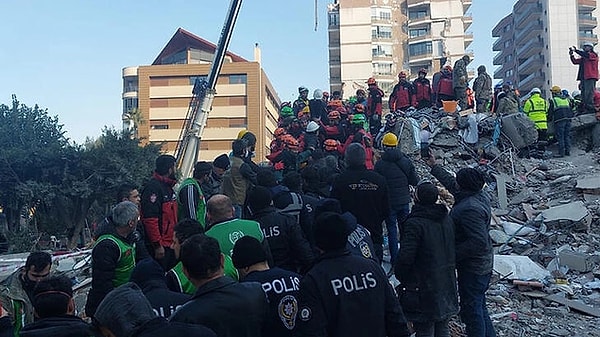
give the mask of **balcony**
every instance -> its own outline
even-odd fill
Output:
[[[410,8],[422,6],[431,4],[431,0],[407,0],[407,7]]]
[[[473,33],[468,32],[470,33],[465,33],[464,38],[464,48],[467,49],[473,42],[474,38]]]
[[[597,27],[597,18],[590,15],[579,15],[578,21],[580,29],[583,28],[592,29],[596,27]]]
[[[506,52],[499,52],[501,53],[497,53],[497,54],[493,59],[493,65],[498,65],[502,66],[507,65],[510,63],[512,64],[512,60],[509,62],[505,62],[505,60],[504,59],[510,54]]]
[[[408,27],[416,26],[422,24],[427,24],[431,22],[431,18],[428,14],[427,16],[424,16],[411,19],[408,20]]]
[[[136,66],[132,66],[134,67],[126,67],[122,69],[122,76],[125,77],[138,76],[138,67]]]
[[[530,2],[525,4],[519,12],[515,12],[514,23],[516,29],[521,29],[527,24],[532,21],[537,21],[540,17],[542,12],[542,8],[541,4]]]
[[[493,43],[492,50],[495,51],[500,51],[498,52],[505,50],[506,48],[504,45],[505,41],[507,41],[508,40],[503,38],[499,38]]]
[[[598,39],[597,35],[592,33],[588,33],[580,32],[579,35],[579,41],[581,45],[586,42],[590,42],[594,44],[594,45],[598,43]]]
[[[409,55],[409,63],[412,67],[412,65],[421,64],[425,62],[423,61],[429,61],[433,59],[433,53],[432,51],[428,51],[420,54],[413,55]]]
[[[472,4],[472,0],[462,0],[463,8],[463,12],[467,12],[470,8]]]
[[[505,28],[512,25],[513,18],[513,14],[508,14],[508,15],[501,19],[498,24],[493,27],[492,32],[492,37],[501,37],[505,35],[506,35],[507,31],[513,30],[511,29],[507,29]]]
[[[408,38],[408,44],[413,44],[427,41],[431,41],[433,37],[432,36],[431,34],[427,34],[425,35],[417,36]]]
[[[540,55],[536,57],[533,57],[526,60],[518,66],[517,70],[520,75],[526,75],[531,74],[535,72],[543,67],[543,62]]]
[[[595,0],[578,0],[577,2],[580,11],[591,11],[595,10],[597,5],[597,1]]]
[[[463,29],[466,30],[472,25],[473,21],[472,14],[470,13],[465,13],[463,17],[462,16],[463,25]]]
[[[544,86],[544,82],[545,80],[543,76],[541,76],[536,72],[531,74],[530,74],[523,79],[524,80],[519,80],[518,86],[521,91],[522,94],[524,95],[528,92],[533,88],[536,87],[540,88]]]
[[[536,20],[537,21],[532,21],[528,24],[522,29],[517,31],[515,35],[515,40],[517,44],[519,41],[523,41],[533,39],[535,36],[535,40],[537,40],[537,36],[543,31],[543,27],[542,23]]]
[[[522,46],[517,48],[517,54],[519,58],[527,58],[536,54],[540,54],[544,47],[544,45],[543,41],[537,40],[531,40]]]

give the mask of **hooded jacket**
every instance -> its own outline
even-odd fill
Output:
[[[20,268],[0,283],[0,297],[2,305],[7,312],[8,312],[14,326],[14,331],[18,332],[23,326],[32,323],[34,320],[34,309],[27,293],[24,289],[21,279],[22,268]]]
[[[571,53],[570,59],[573,64],[579,65],[578,71],[577,80],[587,80],[589,79],[598,80],[599,76],[598,65],[598,56],[596,52],[592,50],[589,52],[578,50],[574,51],[581,57],[576,58]]]
[[[389,192],[388,194],[390,207],[395,210],[402,205],[410,203],[411,199],[409,189],[409,185],[416,186],[418,182],[418,177],[412,161],[398,148],[386,149],[382,156],[381,160],[377,161],[374,170],[385,178]]]
[[[396,278],[400,281],[399,298],[407,320],[415,322],[426,322],[446,320],[458,312],[455,270],[454,233],[452,221],[445,206],[441,204],[427,205],[416,203],[402,228],[400,250],[395,268]]]
[[[81,318],[71,315],[64,315],[62,316],[44,318],[26,326],[22,329],[19,336],[24,337],[85,337],[96,336],[94,329],[91,325],[84,322]]]
[[[173,241],[173,229],[177,221],[177,205],[176,196],[173,189],[176,181],[166,177],[161,176],[154,172],[152,177],[147,183],[144,188],[141,195],[141,220],[144,225],[146,235],[149,243],[169,248]]]
[[[370,233],[365,227],[357,223],[356,218],[351,213],[347,212],[342,214],[342,215],[347,225],[348,237],[348,241],[346,248],[354,255],[363,257],[377,262],[374,246]]]
[[[431,170],[431,174],[439,180],[449,191],[455,197],[455,203],[450,213],[450,216],[454,222],[456,269],[480,275],[486,275],[492,273],[493,263],[493,248],[491,239],[489,235],[491,216],[491,207],[490,200],[483,190],[477,191],[464,191],[459,189],[457,184],[455,178],[439,165],[435,165]]]

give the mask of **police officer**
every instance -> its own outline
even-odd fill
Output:
[[[269,314],[263,332],[263,337],[279,337],[292,336],[292,331],[295,326],[296,318],[298,311],[297,295],[301,276],[297,273],[276,267],[270,269],[267,259],[267,255],[259,240],[249,236],[245,236],[236,241],[233,250],[232,260],[239,273],[241,278],[241,282],[256,282],[261,283],[263,289],[269,300]]]
[[[346,248],[347,238],[347,226],[341,214],[326,212],[318,217],[314,228],[316,244],[323,253],[318,261],[300,282],[299,311],[296,321],[296,336],[367,336],[371,337],[398,336],[410,336],[403,313],[383,270],[379,265],[371,260],[352,255]],[[361,319],[367,312],[369,319]]]

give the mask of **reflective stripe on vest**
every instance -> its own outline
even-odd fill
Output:
[[[197,220],[203,227],[205,226],[206,208],[206,202],[201,188],[196,179],[192,178],[187,178],[182,182],[177,195],[178,197],[178,219],[181,220],[187,218],[189,218],[189,214],[182,214],[187,211],[187,207],[184,207],[179,198],[179,193],[185,188],[190,185],[193,185],[199,194],[198,199],[198,203],[196,206],[195,212],[196,218],[193,220]],[[188,201],[192,199],[188,195]]]
[[[113,281],[113,286],[117,287],[126,283],[129,282],[130,277],[133,270],[135,266],[135,244],[131,245],[125,242],[113,235],[109,234],[106,234],[99,237],[95,245],[104,240],[111,240],[118,246],[119,250],[119,257],[115,271],[115,275]]]
[[[196,292],[196,287],[192,284],[184,273],[183,270],[182,262],[178,262],[178,264],[172,269],[177,279],[178,284],[183,293],[189,294],[192,295]]]

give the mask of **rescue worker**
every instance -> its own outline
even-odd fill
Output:
[[[402,225],[410,212],[410,205],[411,198],[409,186],[416,186],[419,179],[412,161],[398,147],[398,139],[396,135],[392,133],[386,133],[382,139],[383,153],[381,160],[378,160],[375,166],[375,171],[385,178],[388,191],[388,196],[390,211],[388,216],[385,220],[388,234],[388,243],[390,255],[390,264],[395,265],[398,254],[398,233],[401,232]]]
[[[312,263],[314,258],[309,243],[303,235],[302,231],[295,217],[280,213],[272,205],[273,199],[268,188],[261,186],[256,186],[249,195],[249,200],[248,205],[252,214],[250,218],[259,223],[263,234],[268,243],[273,259],[273,266],[296,272],[308,270]]]
[[[301,276],[294,272],[276,267],[271,268],[267,261],[267,256],[260,242],[254,238],[249,236],[245,236],[236,241],[234,246],[232,259],[235,266],[238,269],[242,283],[249,282],[259,282],[269,301],[269,313],[263,331],[263,337],[279,337],[292,336],[292,332],[295,327],[298,311],[298,305],[297,298]]]
[[[479,113],[484,113],[488,111],[488,106],[490,102],[492,95],[492,80],[491,76],[487,73],[485,65],[480,65],[477,69],[478,75],[474,81],[473,86],[473,90],[475,94],[476,112]]]
[[[310,103],[308,98],[309,90],[309,89],[303,86],[302,86],[298,88],[299,96],[294,102],[293,105],[293,110],[296,117],[300,117],[300,115],[304,115],[308,114],[310,117]]]
[[[502,91],[502,83],[497,83],[494,87],[494,91],[492,97],[491,106],[490,110],[494,116],[497,112],[497,109],[499,104],[498,100],[498,96]]]
[[[348,336],[393,337],[410,335],[402,311],[389,282],[382,269],[376,262],[350,254],[346,247],[348,231],[346,223],[340,214],[326,212],[317,217],[314,231],[317,246],[323,253],[317,262],[301,281],[298,299],[299,305],[299,312],[296,322],[295,336],[330,336],[335,337]]]
[[[187,218],[197,220],[203,227],[205,226],[206,208],[206,200],[200,185],[204,183],[208,180],[208,177],[212,170],[212,166],[209,162],[201,161],[195,164],[192,177],[187,178],[181,182],[177,193],[178,209],[178,220],[180,221]]]
[[[572,92],[573,106],[573,112],[576,114],[580,113],[582,110],[582,102],[581,93],[579,90],[575,90]]]
[[[380,117],[382,114],[382,110],[383,98],[385,95],[383,91],[378,86],[376,81],[374,77],[372,77],[367,80],[368,89],[367,104],[367,111],[369,115],[378,114]]]
[[[470,58],[468,55],[464,55],[464,56],[455,62],[453,70],[453,84],[454,96],[462,110],[468,109],[466,91],[469,81],[467,69],[467,66],[470,62]]]
[[[160,155],[156,160],[154,173],[143,189],[141,197],[141,222],[143,223],[150,255],[154,257],[163,267],[167,271],[175,265],[176,261],[174,253],[170,248],[173,238],[173,228],[177,222],[177,200],[173,188],[176,182],[176,158],[170,155]]]
[[[506,83],[502,85],[502,91],[497,95],[498,102],[498,106],[495,113],[499,116],[505,116],[513,113],[517,113],[519,110],[519,102],[516,97],[511,91],[510,84]]]
[[[528,116],[530,120],[534,122],[536,129],[538,133],[538,141],[544,141],[544,142],[548,140],[547,128],[547,121],[548,105],[545,99],[541,97],[541,90],[538,88],[533,88],[531,91],[531,96],[524,104],[523,109],[524,113]],[[560,96],[560,87],[555,86],[551,90],[554,94],[555,90]]]
[[[2,306],[9,316],[13,326],[15,336],[18,336],[19,332],[26,325],[34,322],[34,310],[33,303],[34,297],[33,292],[37,283],[47,278],[50,274],[52,263],[52,259],[50,254],[46,252],[33,252],[28,255],[24,266],[20,268],[5,279],[0,284],[0,298]]]
[[[336,177],[333,183],[330,196],[340,201],[343,212],[351,212],[357,219],[358,223],[366,227],[371,234],[375,248],[375,255],[380,262],[383,258],[383,229],[382,224],[389,214],[389,204],[387,184],[384,177],[373,171],[367,169],[365,165],[366,159],[366,153],[364,148],[361,144],[353,143],[348,146],[345,155],[345,160],[347,169]]]
[[[350,135],[347,139],[345,143],[339,149],[341,154],[344,154],[348,146],[352,143],[360,143],[364,148],[366,152],[366,162],[365,164],[367,169],[370,170],[374,169],[374,155],[372,145],[373,147],[373,143],[371,134],[365,131],[364,125],[366,121],[364,115],[365,114],[357,114],[352,117]]]
[[[72,280],[66,276],[54,276],[40,281],[36,286],[32,294],[34,299],[33,303],[36,316],[35,322],[27,325],[17,335],[21,337],[85,337],[94,336],[95,332],[93,327],[75,315],[75,303],[73,297]]]
[[[85,312],[88,317],[93,317],[98,306],[105,296],[113,289],[128,282],[135,265],[135,242],[132,236],[136,228],[140,213],[137,205],[129,201],[124,201],[113,207],[111,216],[114,227],[110,232],[100,235],[93,248],[91,264],[92,268],[92,282],[85,307]]]
[[[212,237],[200,234],[192,237],[185,241],[181,248],[181,255],[184,271],[190,280],[198,289],[191,299],[171,316],[170,321],[203,325],[211,329],[220,337],[261,337],[268,313],[268,305],[266,296],[260,284],[253,282],[239,283],[228,277],[223,275],[223,252],[224,248],[231,254],[233,250],[233,242],[226,247],[220,247],[218,241]],[[243,231],[238,238],[234,233],[227,239],[228,243],[231,238],[239,239],[244,236]]]
[[[585,42],[583,45],[583,50],[579,50],[574,46],[569,48],[569,53],[571,62],[579,66],[578,69],[577,80],[580,81],[583,103],[586,113],[595,113],[594,102],[594,92],[596,88],[596,82],[599,76],[598,67],[598,55],[593,49],[594,45],[590,42]],[[574,57],[574,53],[578,54],[578,58]]]
[[[552,121],[554,126],[554,135],[558,142],[559,153],[554,156],[560,158],[566,156],[570,156],[571,140],[570,141],[571,119],[573,116],[573,112],[571,104],[569,100],[563,96],[560,90],[552,90],[552,98],[549,103],[548,115],[550,115],[548,119]],[[556,89],[557,85],[551,89]]]
[[[448,322],[451,317],[458,313],[458,302],[456,285],[454,235],[453,224],[445,205],[437,203],[439,192],[436,186],[429,182],[419,183],[416,189],[413,208],[402,228],[400,251],[398,261],[395,265],[395,276],[401,282],[398,288],[400,303],[408,321],[412,322],[418,336],[450,336]]]
[[[314,121],[318,122],[320,121],[326,124],[328,123],[328,118],[327,114],[328,114],[326,102],[323,99],[323,91],[319,89],[315,89],[313,94],[313,98],[309,102],[309,107],[311,118]]]
[[[431,107],[432,103],[432,94],[431,85],[430,81],[426,77],[427,73],[427,69],[421,68],[418,73],[418,77],[413,81],[413,86],[415,90],[415,94],[416,108],[419,109]]]
[[[201,188],[204,195],[204,199],[207,200],[214,195],[220,193],[222,183],[224,174],[230,167],[230,160],[228,154],[221,154],[213,160],[212,167],[211,171],[206,180],[201,184]]]
[[[236,217],[241,217],[243,205],[245,204],[247,193],[251,186],[256,184],[256,172],[243,159],[246,155],[247,150],[245,140],[235,140],[232,144],[232,156],[230,157],[231,165],[230,169],[224,173],[221,193],[222,193],[230,198],[234,208]]]
[[[445,65],[439,73],[439,75],[434,78],[432,85],[434,94],[436,98],[436,103],[438,107],[442,107],[442,101],[450,101],[455,99],[455,96],[453,86],[453,73],[451,65]]]
[[[390,112],[393,112],[399,110],[403,111],[412,106],[416,106],[416,100],[414,88],[412,84],[407,81],[407,76],[406,72],[402,71],[398,74],[399,82],[395,85],[390,96],[389,102],[389,106]]]

